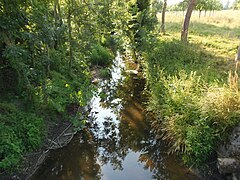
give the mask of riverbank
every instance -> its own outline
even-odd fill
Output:
[[[1,179],[13,179],[11,180],[20,179],[28,179],[32,176],[45,160],[51,151],[53,151],[57,149],[65,147],[71,140],[72,139],[74,134],[76,134],[76,130],[71,121],[62,119],[63,118],[59,117],[54,121],[48,121],[45,127],[47,127],[46,134],[43,138],[43,142],[39,148],[29,153],[23,155],[23,157],[20,164],[11,171],[7,171],[7,172],[1,174]],[[74,109],[71,109],[71,113],[76,112]],[[83,110],[82,108],[82,114],[87,114]]]

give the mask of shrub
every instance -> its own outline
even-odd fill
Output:
[[[0,138],[1,136],[0,143],[0,169],[10,168],[16,165],[21,159],[23,154],[36,148],[40,145],[42,137],[43,127],[43,120],[32,113],[28,113],[20,111],[12,104],[0,103]]]
[[[66,106],[71,103],[76,103],[79,105],[84,106],[91,95],[91,89],[88,81],[85,81],[81,79],[78,79],[77,76],[73,78],[68,78],[55,71],[51,71],[50,74],[50,78],[48,78],[44,84],[38,88],[38,92],[36,94],[37,103],[38,103],[45,106],[45,110],[46,108],[51,112],[64,113],[66,109]]]
[[[111,64],[112,62],[113,56],[110,51],[101,45],[100,44],[97,44],[93,45],[91,49],[90,62],[92,65],[107,66]]]
[[[107,68],[103,68],[99,70],[99,74],[101,78],[105,79],[106,77],[106,79],[111,77],[111,73],[109,69]]]

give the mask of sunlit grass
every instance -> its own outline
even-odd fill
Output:
[[[215,151],[220,142],[226,139],[231,129],[239,123],[239,111],[240,103],[239,82],[238,75],[235,71],[235,64],[234,60],[240,40],[240,19],[238,19],[240,11],[218,11],[212,16],[202,14],[201,18],[198,17],[198,12],[194,12],[190,23],[188,40],[187,44],[180,41],[180,36],[184,17],[182,12],[167,12],[166,17],[166,35],[159,34],[159,41],[147,56],[147,76],[151,91],[151,97],[149,105],[149,109],[156,113],[156,120],[153,120],[152,127],[154,131],[168,141],[170,145],[170,150],[182,153],[182,158],[184,162],[190,165],[203,166]]]
[[[210,15],[209,17],[209,12],[207,12],[206,17],[202,12],[200,19],[199,17],[199,13],[198,11],[194,11],[191,17],[191,21],[194,22],[199,22],[201,23],[214,25],[218,27],[227,27],[232,29],[237,28],[239,28],[240,20],[239,18],[240,14],[240,10],[226,10],[222,11],[217,11]],[[176,23],[183,22],[186,11],[183,15],[183,12],[167,12],[166,15],[166,22],[174,22]],[[162,14],[158,14],[159,20]]]
[[[215,70],[220,71],[220,74],[225,74],[225,79],[229,70],[234,66],[233,64],[238,45],[239,45],[240,29],[240,17],[240,10],[226,10],[224,11],[217,11],[209,17],[209,11],[205,14],[203,11],[199,19],[199,11],[194,11],[192,15],[189,30],[189,38],[188,36],[189,43],[197,45],[201,49],[206,51],[212,55],[207,57],[210,65],[208,68]],[[183,12],[166,12],[166,30],[167,36],[162,36],[161,39],[169,41],[173,39],[180,39],[181,32],[182,26],[184,20],[184,16]],[[158,14],[159,22],[161,24],[161,14]],[[215,78],[220,78],[221,75]]]

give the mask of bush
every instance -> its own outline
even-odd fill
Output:
[[[36,94],[36,102],[40,105],[45,107],[42,109],[46,109],[51,112],[64,113],[67,105],[72,103],[76,103],[81,106],[87,105],[86,104],[88,99],[90,99],[91,95],[91,90],[89,82],[84,80],[77,77],[72,78],[68,78],[55,71],[51,71],[50,76],[42,86],[39,86],[38,91]]]
[[[103,68],[99,70],[99,74],[101,78],[106,79],[111,77],[111,73],[109,69],[107,68]]]
[[[23,154],[36,148],[40,145],[42,137],[43,127],[43,120],[32,113],[28,113],[20,111],[12,104],[0,103],[0,133],[1,131],[0,138],[1,136],[0,143],[0,169],[5,169],[10,168],[16,165],[21,159]]]
[[[90,62],[92,65],[107,66],[111,64],[114,57],[109,50],[99,44],[94,44],[96,45],[93,45],[91,49]]]

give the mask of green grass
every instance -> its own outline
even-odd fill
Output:
[[[210,52],[216,53],[216,56],[221,56],[229,60],[233,59],[236,52],[236,49],[239,43],[240,30],[239,26],[240,22],[239,15],[240,17],[240,11],[217,11],[213,16],[209,16],[198,18],[198,12],[194,12],[191,18],[189,29],[189,42],[192,43],[198,44],[200,43],[202,47]],[[172,12],[166,12],[166,31],[169,35],[175,37],[179,39],[184,17],[180,11],[178,15]]]
[[[167,12],[166,17],[166,35],[160,35],[158,38],[144,54],[146,62],[146,73],[151,96],[149,104],[149,110],[153,111],[156,115],[156,119],[153,120],[152,127],[154,131],[168,141],[170,145],[170,151],[175,151],[180,153],[185,163],[199,167],[205,164],[211,155],[215,152],[216,148],[220,142],[226,139],[231,129],[239,123],[240,111],[240,94],[238,91],[239,83],[237,74],[228,73],[235,68],[234,60],[239,42],[240,28],[238,27],[240,21],[237,17],[240,15],[240,11],[223,11],[214,13],[214,16],[198,18],[198,13],[194,12],[191,21],[189,29],[189,43],[182,43],[180,40],[180,34],[184,16],[180,13],[177,15],[171,12]]]

